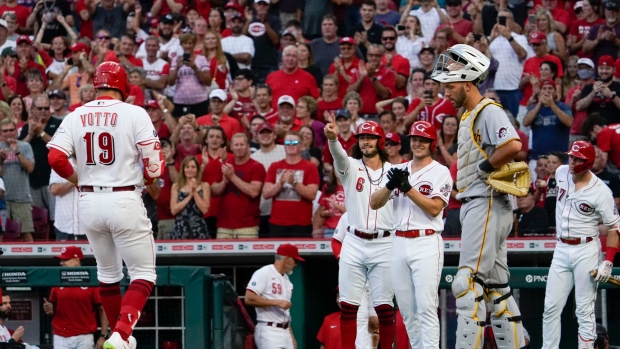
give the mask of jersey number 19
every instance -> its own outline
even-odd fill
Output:
[[[100,151],[98,159],[100,164],[105,165],[109,165],[113,164],[115,159],[114,150],[114,138],[110,133],[106,132],[102,132],[96,137],[95,132],[87,132],[83,138],[86,144],[86,161],[87,165],[96,165],[95,156],[95,147],[99,147]],[[97,139],[97,144],[95,144],[95,136]]]

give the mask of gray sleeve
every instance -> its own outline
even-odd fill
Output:
[[[498,148],[513,140],[521,140],[506,114],[502,109],[494,105],[488,106],[484,109],[479,117],[481,117],[480,123],[477,122],[479,128],[483,128],[480,131],[482,138],[482,143],[486,146],[490,146],[494,148]]]
[[[34,163],[35,161],[33,152],[32,148],[30,144],[26,142],[21,142],[20,140],[20,146],[19,144],[20,151],[26,158]]]
[[[346,173],[349,168],[349,163],[348,156],[346,152],[338,140],[329,140],[328,143],[330,151],[334,160],[334,166],[336,170],[342,174]]]

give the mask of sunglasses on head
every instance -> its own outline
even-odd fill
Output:
[[[288,146],[293,145],[298,145],[299,143],[299,141],[297,140],[286,140],[285,142],[284,140],[284,145]]]

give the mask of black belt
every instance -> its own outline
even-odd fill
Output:
[[[478,196],[474,196],[472,197],[468,197],[460,199],[461,202],[463,203],[467,203],[473,201],[475,199],[482,198],[486,198],[488,199],[489,197]]]
[[[96,191],[94,189],[99,187],[101,191],[104,192],[103,188],[107,188],[109,187],[97,186],[80,186],[79,189],[80,192],[92,192]],[[133,191],[137,190],[135,186],[123,186],[121,187],[113,187],[111,191],[114,192]]]
[[[387,237],[391,235],[390,231],[379,231],[375,233],[373,233],[363,232],[358,230],[354,230],[354,235],[358,237],[363,239],[370,240],[376,239],[382,237]]]
[[[284,323],[268,322],[265,324],[268,326],[270,326],[284,329],[288,329],[289,327],[289,322]]]

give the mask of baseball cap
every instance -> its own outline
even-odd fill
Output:
[[[447,0],[446,3],[447,6],[459,6],[463,3],[459,0]]]
[[[228,1],[225,5],[224,7],[225,11],[227,9],[233,9],[239,12],[239,13],[243,13],[244,12],[242,7],[238,4],[233,1]]]
[[[605,5],[605,9],[612,10],[619,10],[620,8],[620,3],[614,0],[607,0],[604,5]]]
[[[159,105],[157,101],[155,100],[149,100],[145,102],[144,108],[154,108],[159,109]]]
[[[55,256],[55,258],[66,260],[75,258],[79,258],[81,261],[84,257],[82,251],[79,247],[75,246],[69,246],[67,247],[63,247],[60,255]]]
[[[90,52],[90,50],[89,46],[82,42],[75,42],[70,46],[70,50],[73,52],[84,52],[87,54],[91,53]]]
[[[539,44],[546,40],[546,34],[542,32],[535,32],[531,33],[529,38],[530,44]]]
[[[429,52],[434,55],[435,55],[435,50],[431,47],[425,47],[421,49],[418,55],[420,55],[425,52]]]
[[[0,54],[0,56],[5,57],[9,56],[14,57],[17,55],[15,50],[11,47],[5,47]]]
[[[230,19],[232,20],[237,19],[241,19],[239,20],[245,21],[245,17],[242,15],[238,13],[234,13],[230,15]]]
[[[22,42],[27,42],[28,44],[32,44],[32,42],[28,35],[22,35],[17,38],[16,43],[18,45]]]
[[[548,85],[552,86],[555,90],[556,86],[556,83],[551,79],[543,79],[542,81],[541,79],[540,86],[542,87]]]
[[[209,99],[216,98],[220,99],[223,103],[224,102],[227,100],[227,95],[225,91],[221,89],[214,89],[209,95]]]
[[[66,99],[66,95],[64,91],[60,89],[55,89],[48,92],[48,97],[51,98],[55,96],[64,99]]]
[[[165,15],[160,17],[159,19],[159,23],[168,24],[174,24],[174,16],[173,18],[172,14],[167,14]]]
[[[150,27],[155,28],[157,27],[159,23],[159,19],[155,18],[154,18],[150,20]]]
[[[272,125],[268,122],[264,122],[264,123],[260,125],[257,131],[257,133],[261,133],[261,132],[266,130],[272,132],[274,132],[274,129]]]
[[[291,96],[287,95],[281,95],[283,96],[279,97],[277,105],[279,106],[279,105],[287,103],[292,105],[294,108],[296,104],[294,100]]]
[[[604,55],[600,57],[598,61],[598,66],[614,66],[614,60],[612,56],[608,55]]]
[[[345,44],[355,45],[356,44],[354,38],[350,37],[344,37],[342,38],[341,38],[339,43],[340,45]]]
[[[344,108],[340,109],[338,109],[335,114],[335,118],[337,119],[340,117],[342,117],[350,119],[351,117],[351,115],[348,109]]]
[[[306,261],[299,254],[298,248],[295,246],[291,244],[282,244],[284,245],[280,245],[277,249],[276,254],[281,256],[290,257],[298,261]]]
[[[259,0],[255,2],[258,3],[263,2],[269,4],[270,4],[270,0]]]
[[[589,58],[579,58],[577,64],[580,65],[586,65],[592,68],[595,68],[594,62]]]
[[[283,31],[281,37],[283,37],[287,35],[289,35],[293,37],[293,38],[295,37],[292,31],[291,31],[287,29]]]
[[[574,6],[574,9],[575,11],[582,8],[583,6],[583,1],[577,1]]]
[[[0,26],[1,26],[8,29],[8,22],[7,24],[6,20],[2,19],[0,19]]]
[[[386,141],[390,141],[394,143],[401,144],[401,138],[399,134],[395,132],[390,132],[386,134]]]

